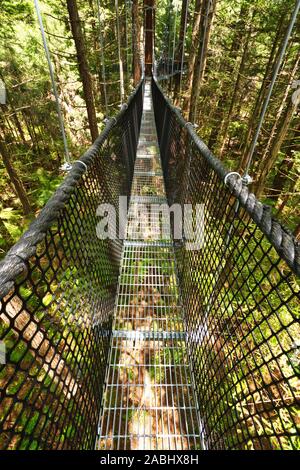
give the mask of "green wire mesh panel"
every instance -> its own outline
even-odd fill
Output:
[[[100,203],[109,203],[118,208],[118,195],[129,195],[132,177],[142,104],[142,84],[131,99],[127,109],[107,125],[103,132],[81,160],[85,163],[76,163],[68,176],[27,232],[16,246],[12,248],[0,266],[1,279],[0,284],[1,306],[0,315],[0,338],[6,349],[6,363],[1,365],[0,374],[1,397],[0,408],[0,449],[90,449],[94,448],[111,333],[112,315],[117,285],[122,242],[112,244],[97,237],[96,229],[98,221],[97,208]]]
[[[176,255],[187,328],[187,339],[190,349],[203,428],[205,447],[211,449],[300,449],[300,325],[299,280],[300,266],[299,245],[283,227],[271,217],[269,209],[257,201],[235,176],[228,177],[228,186],[224,185],[225,170],[197,136],[190,124],[186,124],[176,109],[167,102],[157,84],[153,80],[153,91],[159,140],[169,203],[202,205],[204,221],[201,225],[195,225],[195,231],[201,232],[202,242],[197,249],[189,250],[184,243],[176,245]]]

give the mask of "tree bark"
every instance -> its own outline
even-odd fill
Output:
[[[92,80],[89,72],[85,49],[83,34],[81,28],[77,4],[76,0],[67,0],[67,5],[73,38],[75,43],[79,72],[83,87],[83,92],[86,105],[89,125],[91,136],[93,141],[98,137],[98,130],[96,114],[93,93]]]
[[[290,146],[285,155],[273,180],[272,187],[272,193],[270,197],[278,203],[279,198],[282,193],[288,179],[290,173],[294,165],[294,160],[292,150]]]
[[[272,185],[272,197],[278,204],[278,200],[284,189],[287,184],[289,190],[291,189],[291,185],[286,183],[292,183],[292,179],[289,179],[289,175],[294,166],[295,162],[295,156],[294,151],[296,148],[300,134],[300,125],[299,123],[289,140],[288,146],[283,159],[275,176],[274,177]]]
[[[185,29],[188,10],[189,0],[182,0],[181,16],[180,25],[179,35],[179,39],[175,55],[175,62],[177,65],[176,69],[177,73],[174,77],[174,83],[175,87],[174,92],[175,100],[179,99],[178,98],[178,94],[180,89],[181,77],[181,70],[183,63],[184,58],[182,56],[184,48],[184,43],[186,28]]]
[[[23,145],[27,145],[26,139],[25,136],[23,129],[23,128],[20,121],[18,116],[17,111],[16,112],[12,106],[13,114],[13,119],[15,123],[16,127],[18,130],[20,137],[22,141]]]
[[[271,80],[272,72],[276,64],[280,50],[280,42],[282,37],[284,20],[286,13],[284,12],[280,17],[275,38],[266,67],[263,80],[254,106],[251,115],[249,122],[248,129],[243,145],[242,157],[239,168],[240,171],[244,169],[246,162],[247,162],[251,139],[257,118],[260,115],[264,100],[266,96],[268,90],[268,86]]]
[[[154,14],[153,10],[154,6],[154,0],[144,0],[145,23],[145,76],[152,76],[153,57],[154,37],[153,31],[154,27],[154,20],[153,22]]]
[[[238,20],[233,27],[234,31],[228,56],[224,55],[223,66],[223,73],[225,72],[227,80],[222,83],[218,105],[214,113],[213,125],[209,140],[209,147],[213,149],[215,145],[219,140],[219,136],[222,135],[226,120],[225,116],[226,112],[227,104],[230,92],[232,76],[234,74],[237,57],[242,45],[242,41],[245,34],[245,28],[249,13],[249,7],[248,3],[242,3]]]
[[[200,23],[201,15],[201,7],[203,0],[196,0],[194,13],[192,34],[191,43],[191,47],[189,56],[188,61],[188,68],[186,90],[186,94],[183,105],[183,111],[186,116],[188,116],[190,110],[192,87],[195,67],[195,63],[197,50],[197,44],[199,36]]]
[[[191,106],[189,114],[189,121],[194,123],[197,119],[198,100],[200,89],[203,79],[205,71],[207,58],[207,53],[213,19],[216,7],[216,0],[204,0],[202,5],[201,16],[200,39],[198,50],[197,57],[196,69],[194,74],[193,81],[191,97]]]
[[[284,95],[281,101],[279,108],[277,108],[276,117],[274,122],[270,133],[268,137],[267,143],[264,148],[264,151],[261,158],[261,161],[265,161],[270,150],[273,141],[276,135],[276,131],[282,115],[284,109],[291,89],[293,81],[298,70],[300,59],[300,54],[297,55],[294,65],[289,75],[288,79],[288,83],[285,90]]]
[[[120,88],[120,98],[121,104],[122,104],[125,98],[124,74],[123,60],[121,42],[122,44],[121,37],[120,24],[119,11],[119,7],[118,0],[115,0],[116,23],[116,35],[118,47],[118,58],[119,66]]]
[[[140,24],[139,11],[139,0],[133,0],[132,5],[132,28],[133,60],[133,78],[134,86],[138,86],[137,85],[141,79],[141,61],[140,40],[139,42],[141,28]]]
[[[3,162],[9,176],[10,180],[21,203],[23,208],[23,212],[26,216],[32,213],[31,205],[22,182],[15,169],[12,163],[8,152],[6,146],[4,142],[0,140],[0,152],[2,156]]]
[[[224,122],[223,132],[222,145],[220,151],[220,157],[222,157],[225,148],[227,136],[228,128],[230,124],[233,115],[236,102],[238,97],[240,93],[241,84],[248,55],[249,48],[252,31],[252,23],[255,13],[253,12],[250,26],[248,27],[248,31],[246,35],[243,51],[239,67],[235,84],[228,111],[225,123]]]
[[[272,147],[269,153],[264,160],[261,161],[258,170],[258,181],[256,185],[256,191],[257,198],[261,196],[264,190],[266,180],[270,171],[276,160],[278,153],[285,138],[287,134],[290,123],[296,110],[299,103],[299,99],[297,100],[290,100],[286,109],[276,136],[273,143]]]
[[[296,228],[294,232],[294,235],[297,241],[298,240],[300,239],[300,224],[298,224],[298,226]]]

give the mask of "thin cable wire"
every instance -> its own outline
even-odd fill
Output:
[[[270,100],[271,96],[283,59],[287,46],[289,40],[300,8],[300,0],[297,0],[293,13],[290,20],[289,26],[287,30],[281,50],[275,69],[273,75],[269,88],[262,110],[256,132],[252,141],[247,161],[245,168],[244,177],[246,180],[251,165],[254,153],[257,143],[258,139],[264,119]]]
[[[64,154],[65,163],[70,164],[70,158],[67,140],[65,132],[63,116],[61,110],[60,102],[55,80],[54,73],[47,41],[44,28],[39,4],[39,0],[34,0],[35,7],[38,19],[42,37],[43,44],[47,61],[48,63],[49,70],[52,86],[53,93],[55,97],[58,118],[61,132],[64,146],[64,150],[65,156]]]

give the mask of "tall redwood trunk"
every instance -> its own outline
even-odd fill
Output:
[[[196,69],[194,74],[193,81],[191,97],[190,102],[189,121],[194,122],[197,120],[198,100],[200,89],[204,76],[206,66],[208,45],[210,37],[211,29],[216,7],[216,0],[204,0],[202,6],[201,15],[200,38],[197,56],[196,65]]]
[[[244,46],[242,55],[238,70],[233,92],[230,101],[229,109],[225,120],[223,129],[222,133],[223,135],[222,139],[223,139],[222,145],[218,156],[222,157],[225,147],[227,139],[227,135],[229,126],[234,112],[235,106],[238,101],[238,97],[240,96],[240,91],[242,82],[242,78],[244,75],[244,71],[246,64],[250,47],[250,43],[252,31],[252,22],[256,13],[254,10],[251,19],[250,24],[248,27],[248,31],[245,38]]]
[[[268,136],[267,142],[264,146],[264,150],[261,157],[261,161],[265,161],[270,150],[273,142],[276,136],[277,129],[290,94],[294,80],[296,77],[298,72],[300,60],[300,52],[299,52],[294,63],[293,67],[289,73],[287,85],[283,96],[279,105],[276,110],[276,116],[271,130]]]
[[[137,85],[141,78],[141,59],[140,42],[139,37],[140,39],[141,30],[139,14],[139,0],[133,0],[132,5],[132,33],[133,55],[133,76],[134,86]]]
[[[184,99],[183,108],[184,113],[188,116],[189,111],[190,107],[190,102],[192,90],[193,77],[194,77],[195,64],[197,49],[197,43],[199,38],[199,34],[201,14],[201,7],[203,0],[196,0],[194,13],[192,33],[190,52],[188,59],[188,69],[186,87],[186,95]]]
[[[189,0],[182,0],[181,17],[180,24],[179,39],[175,56],[175,61],[177,65],[175,69],[179,72],[174,76],[174,82],[175,86],[174,95],[176,99],[178,94],[180,89],[181,75],[180,71],[183,65],[182,63],[184,59],[182,55],[184,48],[184,42],[186,30],[186,22],[188,11]]]
[[[153,58],[153,49],[154,45],[153,42],[154,34],[153,36],[154,22],[154,10],[153,12],[154,4],[154,0],[144,0],[145,24],[145,76],[152,76]]]
[[[208,145],[212,150],[219,141],[219,136],[222,135],[223,129],[226,123],[226,118],[225,118],[228,100],[231,87],[232,75],[234,74],[235,66],[238,54],[241,48],[243,38],[245,34],[245,27],[249,12],[249,5],[245,3],[241,7],[238,20],[232,28],[234,31],[228,56],[224,55],[222,70],[226,78],[220,86],[220,93],[217,106],[213,115],[213,124]]]
[[[284,14],[280,17],[275,38],[272,47],[266,67],[263,80],[256,100],[251,115],[249,122],[247,134],[246,134],[243,145],[243,152],[242,157],[239,168],[240,170],[244,169],[245,165],[247,161],[250,147],[251,139],[256,124],[257,118],[260,114],[263,104],[265,98],[268,91],[268,86],[271,80],[272,71],[277,61],[280,50],[280,42],[284,31],[283,24],[284,26],[285,11]]]
[[[280,150],[281,146],[285,139],[291,122],[298,105],[299,101],[291,100],[288,104],[281,122],[271,149],[268,155],[266,155],[265,159],[261,161],[258,170],[258,174],[259,174],[255,192],[258,198],[261,196],[264,190],[267,178],[271,169],[276,161],[277,156]]]
[[[287,187],[289,191],[295,183],[293,179],[289,178],[289,176],[295,164],[295,153],[296,147],[300,134],[300,125],[299,123],[295,130],[289,138],[288,141],[288,145],[284,152],[285,154],[283,159],[280,164],[279,168],[275,176],[271,185],[272,189],[271,198],[277,202],[278,204],[278,200],[283,191]]]
[[[73,38],[75,43],[78,65],[80,77],[83,85],[83,92],[86,105],[89,125],[91,136],[93,141],[98,137],[98,130],[96,114],[93,93],[92,80],[89,71],[85,50],[83,34],[81,28],[77,4],[76,0],[67,0],[67,5]]]

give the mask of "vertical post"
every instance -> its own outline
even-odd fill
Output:
[[[144,20],[145,28],[145,76],[152,76],[153,60],[153,38],[154,20],[153,22],[154,14],[154,0],[144,0],[144,14],[145,22]]]

